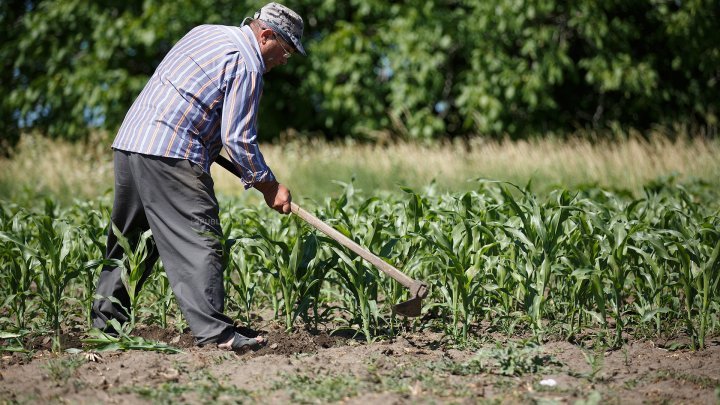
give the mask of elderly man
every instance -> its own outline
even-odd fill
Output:
[[[277,181],[258,148],[257,119],[258,107],[263,85],[263,75],[279,65],[284,65],[293,53],[306,54],[300,41],[303,31],[303,20],[298,14],[281,4],[269,3],[244,21],[242,27],[205,25],[193,29],[170,50],[128,112],[114,141],[115,195],[111,219],[123,234],[136,245],[142,232],[151,228],[154,240],[141,283],[145,281],[158,257],[162,260],[178,304],[199,345],[214,344],[229,350],[255,348],[266,341],[263,337],[246,337],[236,332],[232,320],[224,314],[224,299],[222,249],[216,235],[221,235],[218,205],[209,168],[223,147],[241,173],[245,188],[255,188],[262,193],[268,206],[284,214],[290,213],[291,194],[289,190]],[[109,330],[108,319],[127,322],[130,302],[118,267],[105,266],[100,274],[96,294],[100,296],[93,304],[94,327]],[[122,259],[123,251],[111,229],[108,238],[106,259]],[[108,297],[114,297],[123,305],[114,304]]]

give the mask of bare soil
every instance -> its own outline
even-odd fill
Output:
[[[151,326],[140,326],[135,332],[148,339],[155,339],[182,349],[180,354],[133,351],[99,353],[98,359],[86,353],[55,355],[39,339],[34,354],[5,353],[0,361],[0,403],[49,402],[94,403],[193,403],[218,402],[317,403],[340,402],[356,404],[378,403],[493,402],[527,403],[544,402],[571,403],[673,403],[716,404],[720,397],[720,339],[712,339],[705,350],[694,352],[686,349],[670,350],[652,341],[631,341],[620,349],[595,352],[565,341],[550,342],[538,347],[527,346],[502,336],[493,336],[487,344],[472,348],[451,348],[440,334],[427,331],[413,333],[409,331],[398,337],[369,344],[347,336],[334,336],[325,332],[298,331],[291,334],[272,324],[259,332],[268,338],[268,344],[259,350],[241,354],[219,350],[215,347],[196,347],[191,333]],[[79,344],[81,333],[68,333],[64,343]]]

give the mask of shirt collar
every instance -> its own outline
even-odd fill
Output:
[[[258,65],[263,74],[265,73],[265,65],[264,60],[261,53],[258,42],[255,37],[255,35],[249,25],[241,26],[241,30],[250,38],[250,42],[255,52],[257,59]]]

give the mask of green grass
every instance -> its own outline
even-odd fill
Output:
[[[659,370],[647,378],[654,378],[658,380],[666,380],[673,379],[682,382],[688,382],[704,389],[710,389],[718,387],[720,388],[720,379],[711,377],[681,372],[673,372],[665,370]]]
[[[78,368],[86,362],[84,358],[80,355],[71,355],[71,356],[49,360],[47,362],[44,368],[48,371],[48,376],[57,383],[65,384],[67,380],[75,375]]]
[[[322,403],[335,402],[354,397],[361,393],[363,388],[357,378],[350,374],[316,374],[293,373],[281,375],[279,379],[271,386],[270,390],[287,390],[292,402],[297,403]]]
[[[250,391],[220,382],[213,374],[206,370],[199,370],[182,381],[172,381],[159,384],[120,389],[125,393],[134,393],[145,399],[158,404],[174,404],[182,402],[205,402],[209,400],[213,403],[236,403],[255,402]]]
[[[323,403],[337,400],[316,393],[319,386],[326,386],[328,380],[341,380],[356,387],[347,392],[359,391],[358,395],[381,393],[422,403],[453,403],[465,401],[469,398],[478,403],[495,403],[520,402],[540,403],[553,397],[560,401],[588,396],[593,397],[586,384],[545,387],[538,384],[544,375],[566,374],[566,367],[552,358],[541,353],[538,347],[522,342],[510,342],[510,351],[493,346],[486,347],[475,356],[465,361],[452,360],[448,358],[424,360],[409,356],[392,357],[372,356],[365,362],[366,370],[353,373],[342,370],[323,372],[307,371],[301,380],[303,384],[286,386],[278,381],[273,387],[274,390],[288,389],[295,393],[294,398],[301,398],[303,403]],[[517,363],[529,366],[521,373],[507,372],[503,365],[510,356]]]

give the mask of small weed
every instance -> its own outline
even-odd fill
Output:
[[[591,368],[591,372],[584,374],[580,374],[579,376],[589,379],[591,382],[595,382],[597,378],[599,373],[602,369],[604,364],[604,354],[602,350],[596,350],[594,353],[590,354],[586,351],[583,351],[583,355],[587,363]]]
[[[622,351],[624,358],[624,363],[626,367],[629,367],[631,362],[630,361],[629,355],[627,347],[623,347],[622,350]]]
[[[631,379],[629,380],[628,380],[623,383],[623,387],[628,390],[633,390],[638,385],[639,381],[636,379]]]
[[[542,372],[553,366],[560,366],[561,364],[550,355],[543,354],[541,348],[535,344],[527,342],[523,343],[508,342],[504,345],[498,343],[495,348],[487,349],[481,349],[473,360],[478,365],[483,368],[484,360],[488,362],[487,369],[491,372],[497,373],[508,376],[518,376],[530,373],[535,373]]]
[[[466,363],[456,363],[449,360],[421,362],[390,368],[386,373],[382,373],[374,362],[368,365],[369,376],[366,380],[374,385],[365,390],[380,392],[390,392],[405,396],[410,395],[429,394],[439,397],[446,398],[450,397],[463,398],[470,395],[467,385],[452,383],[449,374],[458,375],[470,375],[482,373],[480,369],[481,365],[471,360]]]
[[[511,342],[504,346],[498,344],[495,348],[479,350],[476,356],[466,362],[458,363],[447,360],[434,363],[427,367],[431,370],[435,370],[461,376],[489,373],[500,374],[508,376],[519,376],[524,374],[541,372],[552,366],[562,365],[550,355],[544,355],[539,347],[531,343],[518,344]]]
[[[482,359],[477,357],[462,363],[458,363],[451,361],[442,361],[431,366],[431,369],[437,369],[448,372],[454,375],[463,376],[474,375],[489,372],[488,367],[483,363]]]
[[[189,372],[189,368],[187,363],[185,362],[175,360],[171,363],[173,363],[173,368],[179,372],[181,374],[186,374]]]
[[[85,359],[81,356],[74,355],[69,357],[54,359],[56,360],[49,360],[44,367],[48,372],[49,377],[56,382],[64,383],[71,377],[72,377],[80,366],[85,363]]]
[[[290,396],[293,402],[304,403],[325,403],[338,401],[356,396],[359,392],[360,383],[355,376],[348,374],[333,375],[321,374],[316,375],[302,374],[283,374],[279,380],[275,381],[271,388],[274,390],[289,390]]]
[[[229,352],[225,353],[223,353],[219,355],[213,357],[214,364],[217,365],[223,364],[225,362],[233,359],[233,354]]]
[[[657,380],[674,379],[679,381],[683,381],[691,383],[701,388],[706,389],[711,389],[715,387],[720,387],[720,380],[710,377],[679,372],[673,372],[666,370],[658,371],[656,375]]]
[[[77,392],[78,392],[86,388],[87,387],[87,383],[86,382],[79,379],[74,379],[72,382],[74,391]]]
[[[492,339],[488,336],[479,335],[481,336],[474,336],[470,335],[465,339],[457,342],[447,346],[454,348],[458,350],[477,350],[481,348],[483,344],[488,344]]]
[[[602,397],[601,393],[597,391],[592,391],[585,399],[581,399],[575,402],[575,405],[597,405],[602,403]]]
[[[233,385],[227,386],[218,381],[217,378],[207,371],[201,371],[191,377],[189,382],[170,382],[155,386],[149,386],[130,388],[122,391],[135,393],[146,399],[150,400],[154,403],[165,404],[174,404],[188,401],[187,395],[196,395],[199,400],[205,401],[210,400],[215,403],[236,403],[240,402],[251,395],[249,391],[237,387]]]

